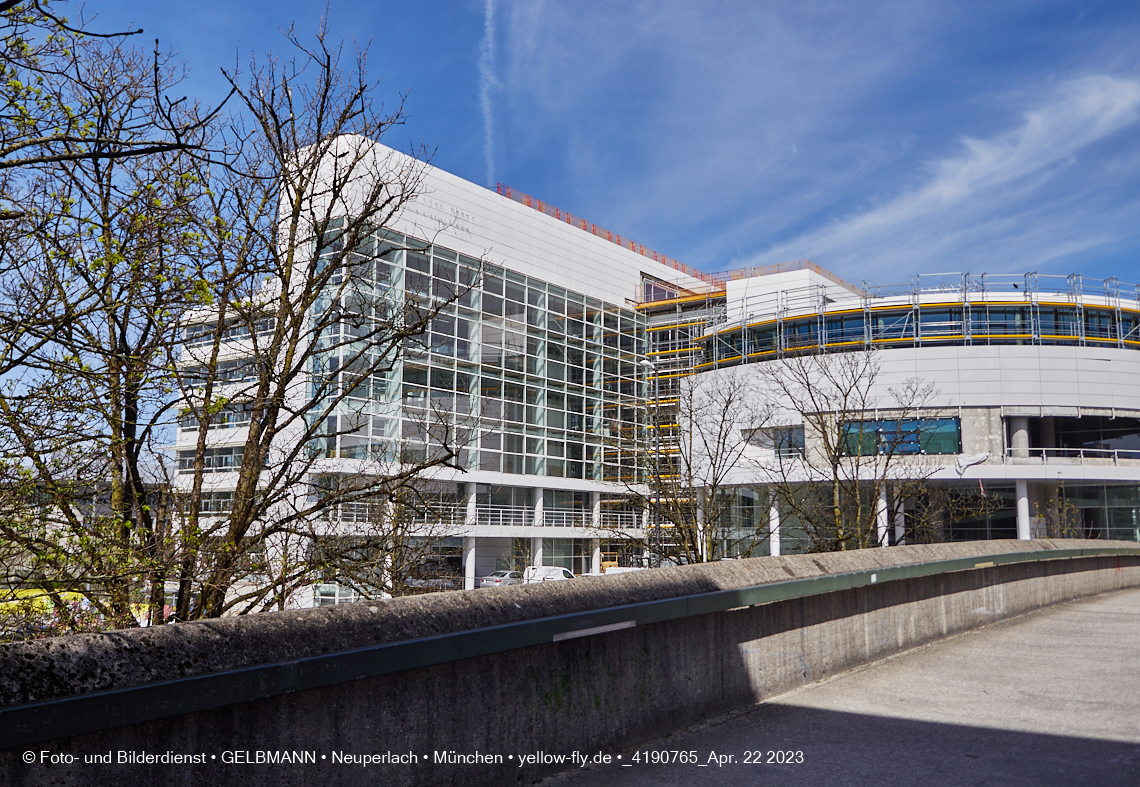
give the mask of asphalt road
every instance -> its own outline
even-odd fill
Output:
[[[543,787],[632,787],[770,785],[921,785],[1087,785],[1091,787],[1140,784],[1140,590],[1130,590],[1057,606],[941,641],[780,696],[757,707],[720,718],[626,752],[611,765],[590,766],[542,781]],[[659,764],[656,752],[668,752],[669,764]]]

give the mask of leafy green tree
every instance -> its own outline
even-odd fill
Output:
[[[196,227],[204,184],[196,179],[191,160],[209,150],[216,131],[194,106],[161,98],[178,84],[181,69],[170,58],[129,48],[121,36],[92,36],[73,28],[38,3],[6,8],[3,68],[6,112],[0,119],[0,197],[10,206],[0,223],[0,419],[3,426],[1,528],[6,586],[14,592],[34,588],[46,593],[58,618],[76,621],[75,598],[113,625],[132,625],[144,600],[139,588],[148,584],[160,605],[169,525],[162,443],[175,383],[169,360],[178,315],[203,296]]]

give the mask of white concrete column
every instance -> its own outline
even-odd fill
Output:
[[[465,525],[470,528],[476,527],[478,523],[477,504],[477,484],[473,483],[466,483],[465,488],[466,500]]]
[[[660,524],[654,517],[651,504],[648,502],[642,512],[642,520],[641,524],[645,548],[644,557],[646,566],[651,568],[653,563],[652,551],[653,547],[658,544],[661,534],[659,529],[653,530],[653,526]],[[655,559],[660,562],[660,555],[657,555]]]
[[[1020,457],[1024,458],[1029,456],[1028,418],[1023,416],[1014,416],[1009,418],[1010,428],[1010,438],[1012,453],[1012,457]]]
[[[895,529],[895,541],[896,545],[905,545],[906,524],[905,515],[905,509],[901,501],[895,515],[894,525]]]
[[[781,552],[781,521],[778,497],[774,489],[769,488],[769,529],[770,551],[770,556],[780,556]]]
[[[544,490],[535,488],[533,491],[535,497],[533,507],[533,525],[537,527],[545,526],[543,511],[544,499]]]
[[[706,528],[703,504],[699,501],[695,512],[696,520],[696,530],[698,542],[698,554],[703,562],[708,560],[706,537]]]
[[[1017,536],[1019,540],[1031,540],[1031,528],[1029,508],[1028,489],[1028,485],[1027,480],[1020,479],[1015,482],[1017,505]]]
[[[543,539],[539,538],[532,538],[532,556],[531,565],[536,566],[543,566]]]
[[[591,492],[591,526],[596,529],[601,529],[601,494],[598,492]]]
[[[601,543],[600,539],[592,539],[591,542],[592,551],[591,564],[591,573],[601,573]]]
[[[877,537],[879,547],[885,547],[889,546],[889,511],[887,489],[885,484],[880,486],[876,515]]]
[[[393,559],[390,551],[385,553],[382,562],[383,566],[382,573],[382,588],[380,596],[383,598],[391,598],[392,594],[387,590],[382,590],[385,586],[391,590],[395,590],[397,579],[393,574],[392,565],[393,567]]]
[[[473,537],[464,537],[465,582],[464,586],[466,590],[473,590],[475,587],[476,573],[476,539]]]

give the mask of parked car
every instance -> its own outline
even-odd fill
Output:
[[[561,567],[549,566],[542,566],[538,567],[532,566],[526,569],[523,573],[523,583],[530,583],[569,580],[576,578],[574,574],[567,569]]]
[[[494,572],[490,575],[479,578],[479,587],[496,587],[523,583],[522,575],[519,571],[500,570]]]

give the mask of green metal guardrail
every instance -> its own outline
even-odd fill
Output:
[[[485,655],[733,609],[931,575],[1026,562],[1110,555],[1140,555],[1140,549],[1088,548],[980,556],[850,572],[670,598],[377,645],[290,661],[264,664],[173,680],[32,703],[0,710],[0,750],[7,749],[256,700]]]

